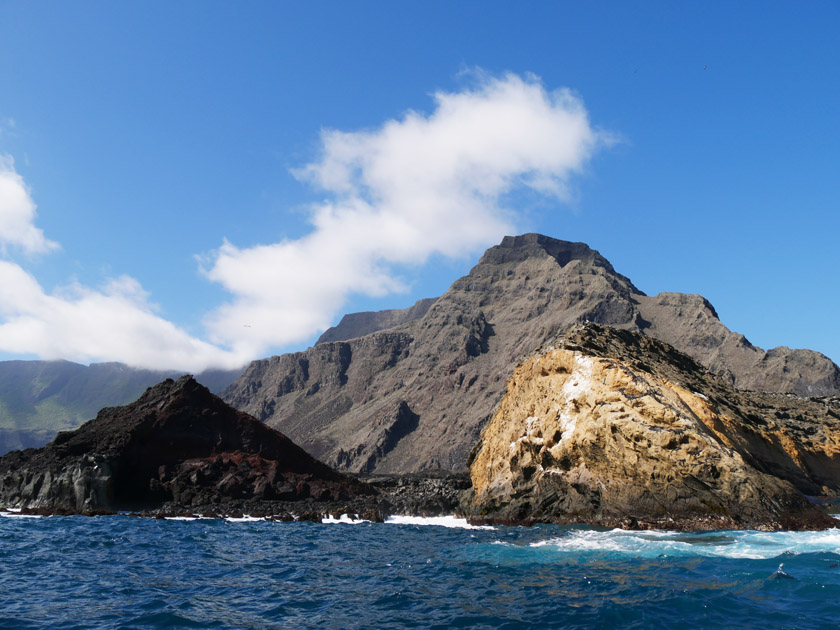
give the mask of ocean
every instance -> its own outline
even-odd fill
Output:
[[[8,515],[0,520],[0,628],[539,628],[834,628],[840,625],[840,530],[793,532],[724,531],[705,533],[612,530],[560,526],[472,528],[457,519],[394,519],[386,523],[290,523],[243,519],[160,520],[125,516],[31,518]]]

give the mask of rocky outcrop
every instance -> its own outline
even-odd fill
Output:
[[[552,521],[620,526],[692,529],[727,528],[804,529],[834,527],[833,521],[802,494],[835,494],[840,488],[840,399],[808,401],[796,397],[741,392],[667,344],[630,332],[589,324],[579,326],[517,368],[497,412],[484,431],[469,465],[475,496],[470,510],[474,519],[495,522]]]
[[[776,349],[766,353],[723,326],[710,304],[700,297],[669,294],[647,297],[596,251],[581,243],[570,243],[535,234],[505,238],[500,245],[489,249],[468,275],[460,279],[419,318],[357,338],[321,343],[306,351],[253,362],[223,396],[227,402],[282,431],[316,457],[344,470],[402,473],[434,469],[463,470],[468,454],[499,402],[516,364],[573,324],[588,321],[641,332],[668,341],[738,387],[815,396],[840,394],[837,366],[817,352]],[[392,422],[402,404],[412,413],[411,421]]]
[[[15,451],[0,459],[0,503],[16,507],[68,512],[107,511],[152,508],[171,502],[182,506],[221,505],[231,501],[349,500],[356,496],[372,494],[374,490],[323,465],[279,433],[243,413],[233,409],[187,375],[176,381],[169,379],[147,390],[136,402],[124,407],[106,408],[79,429],[59,434],[51,444],[39,450]]]

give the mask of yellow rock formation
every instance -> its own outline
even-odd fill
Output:
[[[497,412],[482,434],[482,443],[470,466],[475,495],[474,514],[509,520],[540,520],[669,525],[689,528],[754,526],[758,522],[769,528],[794,526],[789,511],[805,501],[789,482],[755,470],[738,451],[750,440],[736,429],[736,419],[720,413],[704,394],[692,391],[622,362],[567,349],[552,349],[518,366]],[[801,460],[801,446],[781,430],[774,438],[795,461]]]

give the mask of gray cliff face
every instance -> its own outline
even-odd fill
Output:
[[[708,369],[728,380],[740,389],[780,393],[793,393],[805,397],[835,395],[840,394],[840,370],[831,360],[818,352],[780,347],[765,351],[753,345],[741,334],[732,332],[721,323],[712,305],[701,296],[672,293],[661,293],[651,297],[637,297],[639,313],[645,322],[643,332],[672,345],[696,359]]]
[[[400,473],[435,469],[464,470],[467,456],[502,397],[507,382],[517,364],[573,324],[588,321],[620,329],[637,330],[666,341],[741,388],[812,395],[840,394],[840,374],[836,365],[816,352],[776,349],[766,353],[722,325],[710,304],[700,297],[677,294],[646,296],[596,251],[581,243],[570,243],[535,234],[504,238],[501,244],[489,249],[468,275],[460,279],[420,317],[352,339],[321,343],[306,351],[253,362],[222,395],[227,402],[280,430],[315,456],[340,469],[357,472]],[[389,317],[367,319],[369,326],[388,326]]]
[[[18,488],[17,495],[19,504],[31,508],[51,508],[58,504],[69,511],[86,512],[111,509],[114,502],[114,478],[118,466],[115,459],[98,454],[87,454],[80,457],[66,467],[56,470],[48,468],[32,470],[25,468],[8,472],[3,482],[3,488],[12,487]]]

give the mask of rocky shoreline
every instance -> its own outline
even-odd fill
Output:
[[[156,508],[130,511],[96,510],[79,510],[56,507],[26,507],[14,510],[0,507],[0,511],[35,516],[104,516],[120,514],[133,517],[161,519],[194,518],[242,519],[247,518],[283,522],[310,522],[319,523],[330,520],[350,519],[381,523],[396,516],[427,517],[456,516],[475,526],[513,526],[530,527],[547,523],[558,525],[579,525],[613,529],[638,530],[704,531],[745,528],[729,516],[687,516],[677,519],[671,517],[653,518],[628,515],[610,517],[578,516],[524,517],[478,515],[472,505],[474,496],[469,474],[444,471],[402,475],[356,475],[357,480],[374,488],[376,493],[348,501],[322,501],[311,499],[295,501],[233,500],[190,507],[170,501]],[[837,524],[829,512],[840,512],[838,501],[819,497],[806,497],[821,516],[810,521],[790,522],[786,528],[765,524],[751,527],[760,531],[777,531],[781,529],[820,530]]]
[[[282,434],[229,405],[188,376],[156,384],[131,405],[105,409],[74,432],[61,433],[46,448],[12,452],[0,459],[0,504],[27,515],[126,514],[148,517],[247,517],[283,521],[320,521],[344,517],[379,522],[394,516],[438,517],[456,515],[475,525],[573,524],[625,529],[714,530],[721,529],[792,530],[830,529],[837,524],[822,505],[840,495],[840,418],[835,400],[751,393],[738,389],[667,344],[634,332],[585,323],[577,325],[518,366],[495,413],[466,462],[469,473],[447,470],[400,473],[364,472],[342,473],[320,462]]]
[[[326,518],[338,519],[345,515],[353,519],[381,522],[392,516],[409,516],[430,517],[454,515],[464,517],[464,506],[471,495],[471,484],[468,474],[441,471],[406,475],[353,475],[358,482],[373,489],[371,493],[346,500],[317,500],[313,498],[291,501],[222,498],[217,502],[189,506],[171,500],[158,507],[139,510],[122,511],[103,509],[77,509],[66,506],[33,506],[14,509],[18,514],[45,516],[93,516],[112,515],[120,513],[138,517],[159,518],[193,517],[214,518],[236,518],[251,517],[277,521],[305,521],[320,522]],[[0,512],[12,511],[0,506]]]

